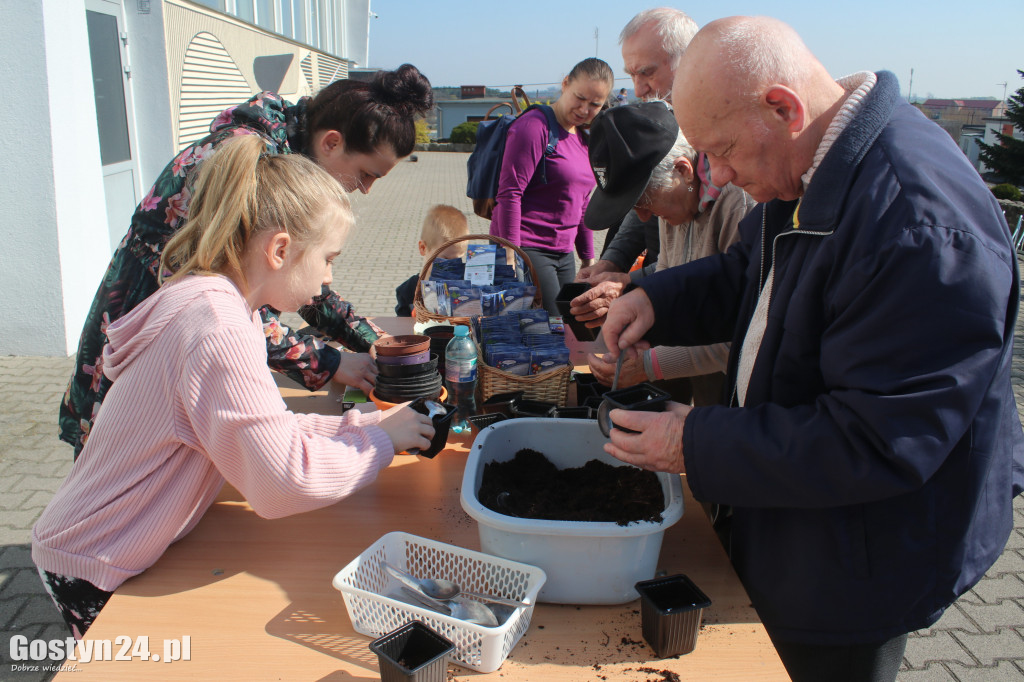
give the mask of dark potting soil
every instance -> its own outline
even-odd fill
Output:
[[[614,522],[623,526],[639,521],[661,522],[665,501],[660,481],[655,473],[628,466],[618,467],[596,460],[588,461],[581,467],[558,470],[542,453],[530,449],[521,449],[513,459],[505,462],[490,462],[485,465],[478,497],[482,505],[498,513],[532,519],[603,522]]]

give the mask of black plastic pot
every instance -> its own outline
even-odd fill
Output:
[[[501,413],[507,416],[513,416],[513,408],[525,395],[524,391],[506,392],[505,393],[495,394],[486,399],[480,406],[480,412],[483,414]]]
[[[609,436],[611,428],[619,428],[626,432],[633,433],[635,432],[612,423],[609,414],[612,409],[621,409],[633,411],[663,412],[671,398],[669,393],[649,383],[645,382],[627,388],[608,391],[604,394],[602,403],[598,410],[597,418],[601,429],[605,436]]]
[[[440,384],[443,380],[439,373],[435,372],[401,378],[395,378],[378,376],[375,385],[378,387],[383,387],[401,390],[410,390],[431,388]]]
[[[445,682],[447,675],[447,662],[450,652],[454,650],[454,644],[420,621],[414,620],[372,641],[368,646],[378,657],[382,682]]]
[[[442,383],[439,376],[438,381],[425,387],[404,388],[387,385],[383,385],[378,381],[374,389],[374,393],[376,397],[383,401],[391,403],[400,403],[416,399],[422,397],[428,399],[436,400],[440,395],[442,387]]]
[[[438,371],[438,355],[432,354],[429,361],[424,363],[407,365],[382,363],[378,362],[377,365],[380,377],[393,378],[407,378],[427,374]]]
[[[686,575],[679,574],[636,583],[635,587],[641,597],[641,613],[643,637],[660,659],[690,653],[695,649],[700,628],[703,610],[711,605],[711,601]]]
[[[457,406],[444,403],[439,403],[445,410],[443,414],[437,414],[432,417],[432,424],[435,431],[429,449],[415,453],[427,458],[434,458],[446,445],[451,422],[457,410]],[[410,404],[410,408],[425,415],[429,415],[430,411],[423,398],[419,398]]]
[[[554,411],[553,417],[558,418],[589,419],[595,419],[594,409],[584,405],[578,406],[557,407]]]
[[[564,285],[557,294],[555,301],[557,307],[564,321],[569,327],[576,339],[580,341],[592,341],[596,339],[599,332],[599,327],[595,328],[587,327],[585,322],[577,320],[570,312],[570,301],[592,288],[589,284],[581,282],[572,282]]]
[[[494,424],[509,418],[506,414],[499,412],[492,412],[494,413],[474,415],[467,417],[467,420],[476,428],[478,432],[483,429]]]
[[[557,407],[556,403],[531,399],[521,399],[512,405],[512,417],[551,417]]]

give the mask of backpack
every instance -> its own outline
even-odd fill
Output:
[[[512,89],[512,105],[515,115],[503,115],[495,119],[490,118],[491,112],[502,106],[510,106],[507,102],[493,106],[477,128],[476,145],[467,162],[468,179],[467,184],[467,196],[473,200],[474,213],[490,221],[494,209],[504,150],[509,128],[523,114],[534,109],[540,109],[546,116],[549,130],[548,141],[543,157],[537,169],[542,183],[546,183],[546,158],[554,154],[558,141],[559,125],[550,106],[538,104],[531,105],[525,92],[519,85]],[[518,101],[520,96],[528,103],[523,110]]]

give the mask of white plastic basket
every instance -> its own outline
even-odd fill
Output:
[[[381,636],[413,620],[420,620],[456,645],[452,657],[454,662],[477,671],[487,673],[497,670],[528,628],[539,592],[546,578],[544,571],[536,567],[401,532],[392,532],[383,536],[335,575],[332,585],[341,592],[354,630],[370,637]],[[531,606],[517,609],[498,627],[487,627],[463,621],[387,596],[397,592],[399,583],[382,568],[381,560],[403,569],[417,577],[435,577],[453,580],[466,590],[527,602]]]

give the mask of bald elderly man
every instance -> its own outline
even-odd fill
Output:
[[[929,626],[999,558],[1012,527],[1012,497],[1021,491],[1024,438],[1009,381],[1019,290],[1017,261],[1006,223],[991,193],[947,134],[901,98],[894,74],[863,72],[835,80],[790,27],[770,18],[733,17],[708,24],[691,42],[675,74],[675,116],[692,147],[708,155],[714,184],[734,183],[761,202],[740,225],[741,239],[728,252],[652,275],[612,303],[601,333],[613,356],[653,344],[698,345],[732,340],[727,378],[732,397],[727,405],[695,408],[675,403],[663,414],[612,411],[612,420],[639,433],[612,432],[608,453],[648,469],[684,473],[696,499],[734,506],[731,558],[793,680],[893,680],[911,631]]]

